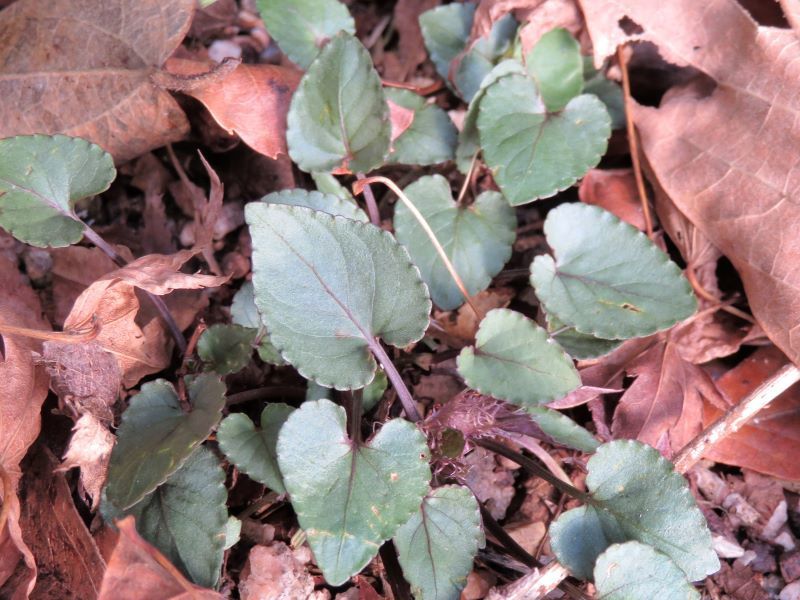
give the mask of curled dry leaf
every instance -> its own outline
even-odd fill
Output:
[[[142,539],[136,531],[133,517],[127,517],[116,523],[120,533],[117,543],[109,560],[100,591],[98,600],[140,600],[144,598],[151,600],[222,600],[223,596],[211,590],[202,588],[191,583],[157,550]]]
[[[20,506],[15,492],[21,476],[19,464],[40,431],[40,411],[47,394],[48,378],[43,366],[35,364],[33,354],[41,351],[41,343],[26,337],[1,333],[3,347],[0,356],[0,442],[0,466],[12,493],[1,492],[3,505],[9,506],[6,526],[0,533],[0,588],[14,570],[21,557],[29,573],[17,581],[16,589],[8,591],[12,597],[27,597],[37,576],[33,556],[23,540],[19,524]],[[14,263],[0,256],[0,281],[4,282],[0,289],[0,325],[42,330],[49,329],[48,323],[42,318],[38,297],[26,283]]]
[[[302,74],[294,69],[282,66],[263,64],[241,64],[222,77],[210,77],[180,91],[199,100],[209,111],[217,123],[230,133],[235,133],[251,148],[271,158],[287,152],[285,139],[286,117],[292,95]],[[171,58],[166,64],[167,70],[172,74],[194,76],[209,72],[214,64],[185,59]]]
[[[653,41],[666,61],[700,70],[717,82],[711,94],[702,94],[692,86],[669,93],[658,108],[635,106],[632,114],[641,135],[643,150],[659,184],[683,214],[703,232],[714,245],[728,257],[740,273],[753,313],[774,343],[795,363],[800,363],[800,238],[795,234],[800,227],[800,205],[793,199],[798,195],[797,160],[794,152],[775,152],[800,145],[800,130],[796,127],[800,81],[797,77],[800,48],[793,30],[759,27],[736,0],[712,0],[708,2],[644,0],[585,0],[581,2],[594,47],[596,65],[615,52],[617,45],[633,40]],[[735,48],[719,52],[718,39],[736,40]]]
[[[86,138],[106,149],[118,162],[131,159],[149,150],[180,139],[189,131],[186,117],[170,94],[154,85],[150,77],[180,43],[189,28],[195,4],[195,0],[145,0],[133,3],[122,0],[52,0],[44,11],[39,0],[19,0],[0,13],[0,95],[4,100],[0,115],[0,137],[38,133],[59,133]]]
[[[391,141],[393,142],[409,128],[413,122],[415,113],[412,109],[406,108],[390,100],[387,100],[390,115],[391,129]]]
[[[290,547],[281,542],[274,542],[267,546],[257,545],[251,549],[240,579],[239,589],[242,600],[292,600],[298,598],[312,598],[314,594],[314,579],[303,564],[293,553]]]
[[[115,441],[115,436],[109,431],[107,423],[103,423],[91,414],[84,414],[78,418],[73,429],[73,434],[59,470],[64,471],[74,468],[80,468],[80,482],[84,492],[91,498],[92,510],[96,510],[100,501],[102,488],[105,483],[111,454]]]
[[[116,269],[117,265],[103,252],[98,247],[89,248],[81,246],[70,246],[49,250],[53,262],[51,270],[52,278],[53,313],[51,317],[55,326],[62,326],[73,307],[75,301],[86,288],[104,275]],[[118,246],[114,249],[124,256],[122,247]]]

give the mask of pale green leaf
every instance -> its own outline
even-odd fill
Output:
[[[248,204],[245,211],[253,242],[253,281],[256,293],[256,303],[276,348],[306,378],[336,389],[362,388],[373,379],[377,364],[368,349],[379,338],[393,346],[404,347],[420,339],[427,328],[431,304],[426,287],[406,251],[390,234],[371,225],[300,207],[273,205],[258,202]]]
[[[395,419],[385,423],[377,434],[364,445],[355,444],[347,435],[345,410],[326,400],[305,403],[290,416],[281,430],[278,441],[278,461],[293,506],[319,566],[329,584],[336,586],[342,584],[359,571],[376,555],[382,543],[393,536],[418,508],[427,490],[431,475],[425,436],[409,421]]]
[[[221,417],[221,411],[225,403],[226,387],[216,375],[204,374],[193,378],[187,378],[187,386],[192,412],[184,412],[175,389],[169,382],[160,379],[143,385],[140,392],[133,397],[117,431],[117,442],[112,452],[105,491],[108,501],[123,511],[132,506],[162,483],[183,464],[196,448],[210,433]]]
[[[548,113],[534,82],[525,76],[510,75],[500,79],[487,88],[480,103],[478,125],[483,156],[508,201],[515,206],[550,196],[572,185],[591,168],[597,165],[605,151],[610,133],[610,118],[604,104],[594,96],[585,94],[574,98],[559,113]]]
[[[339,181],[334,175],[330,173],[317,171],[310,174],[319,192],[327,194],[331,194],[336,196],[343,200],[353,204],[357,204],[350,191],[343,185]]]
[[[456,2],[431,9],[424,12],[419,16],[419,23],[425,45],[438,73],[445,81],[449,81],[449,71],[451,62],[464,48],[469,37],[475,10],[475,4]]]
[[[536,257],[531,266],[531,282],[546,311],[565,324],[573,327],[579,332],[605,339],[624,339],[646,335],[668,328],[693,314],[697,304],[690,285],[674,262],[641,232],[604,209],[581,203],[572,203],[559,206],[548,214],[544,228],[545,234],[556,259],[546,255]]]
[[[614,544],[598,557],[594,570],[594,578],[598,600],[652,600],[656,598],[660,600],[700,600],[700,594],[687,580],[685,575],[668,556],[655,550],[651,546],[634,541],[621,544]]]
[[[545,330],[529,319],[514,311],[507,309],[496,309],[489,311],[479,326],[475,346],[465,347],[458,356],[457,363],[458,370],[469,387],[486,395],[490,395],[525,408],[537,407],[565,395],[580,386],[580,378],[574,365],[558,344],[552,341]]]
[[[348,33],[339,33],[324,48],[313,62],[301,80],[292,98],[287,120],[287,142],[290,156],[304,171],[329,171],[343,166],[353,172],[368,171],[381,165],[389,151],[390,135],[389,112],[379,76],[374,68],[369,53],[357,39]]]
[[[478,39],[472,47],[463,57],[456,71],[453,79],[456,87],[464,101],[469,103],[478,91],[483,80],[499,60],[509,53],[516,33],[518,24],[510,13],[494,22],[488,36]]]
[[[365,212],[352,202],[345,201],[337,195],[315,191],[309,191],[302,189],[287,189],[264,196],[261,200],[266,203],[305,207],[354,220],[365,222],[369,221]]]
[[[257,5],[269,34],[278,44],[283,52],[294,62],[303,69],[307,69],[323,46],[340,31],[345,31],[351,34],[355,34],[355,23],[346,6],[337,0],[257,0]]]
[[[600,357],[611,352],[621,344],[623,340],[609,340],[578,332],[572,327],[565,326],[557,317],[548,313],[546,319],[548,332],[572,358],[581,360]]]
[[[295,409],[283,403],[270,403],[263,409],[260,419],[260,426],[257,430],[250,417],[242,413],[231,414],[222,421],[217,432],[217,438],[221,449],[230,462],[252,479],[266,486],[277,493],[284,493],[285,489],[277,461],[276,445],[280,429],[288,417]]]
[[[595,452],[600,444],[590,432],[562,413],[545,407],[528,407],[527,410],[533,419],[545,434],[557,443],[584,452],[591,453]]]
[[[473,295],[487,288],[496,274],[500,272],[512,254],[512,245],[516,236],[516,214],[499,192],[484,191],[470,207],[459,207],[453,199],[449,183],[442,175],[423,176],[405,188],[404,193],[425,218],[463,282],[469,294]],[[454,309],[463,304],[465,300],[425,231],[403,202],[395,204],[394,226],[398,241],[406,247],[429,289],[434,303],[444,310]]]
[[[393,143],[393,149],[389,157],[389,162],[405,164],[426,165],[438,164],[453,159],[458,135],[458,131],[446,112],[435,104],[429,103],[421,96],[410,91],[396,88],[388,88],[384,91],[388,99],[403,107],[414,111],[414,117],[411,124]]]
[[[539,92],[548,111],[553,112],[561,110],[571,99],[580,94],[583,87],[583,61],[578,43],[566,29],[558,28],[545,33],[536,44],[526,58],[526,65],[528,72],[536,83]]]
[[[233,546],[238,543],[241,537],[242,521],[234,516],[230,516],[226,522],[225,529],[225,537],[224,550],[228,550]]]
[[[225,487],[225,474],[214,454],[201,446],[165,482],[130,509],[120,512],[112,506],[103,507],[106,518],[118,519],[132,514],[135,518],[137,532],[159,550],[194,582],[204,587],[214,587],[219,577],[227,534],[227,491]]]
[[[21,241],[39,247],[63,247],[81,241],[85,227],[75,213],[75,202],[107,190],[116,175],[112,157],[98,146],[80,138],[62,136],[31,135],[0,139],[0,226]]]
[[[383,370],[379,368],[376,373],[375,378],[363,389],[362,398],[362,411],[365,413],[373,409],[381,399],[388,385],[388,380]],[[309,380],[305,397],[306,401],[325,399],[334,400],[332,388],[322,386],[313,381]]]
[[[253,349],[252,344],[257,331],[239,325],[215,324],[203,332],[197,344],[197,354],[205,364],[205,369],[224,375],[237,372],[244,368],[250,361]]]
[[[692,495],[685,479],[674,470],[674,466],[651,447],[635,441],[619,440],[602,445],[588,462],[586,484],[591,493],[588,505],[566,512],[550,526],[551,546],[559,561],[575,576],[585,579],[591,578],[597,556],[612,544],[634,540],[650,545],[668,556],[693,582],[719,570],[719,560],[711,545],[711,535],[705,520]]]
[[[431,491],[424,499],[418,510],[395,534],[394,542],[405,578],[411,585],[414,596],[419,600],[458,600],[472,569],[474,556],[485,543],[478,504],[474,496],[467,488],[457,485],[447,485]]]
[[[279,366],[286,364],[278,351],[272,344],[257,309],[255,302],[254,288],[252,282],[248,281],[244,283],[234,296],[231,308],[232,324],[239,325],[252,329],[253,339],[260,358],[265,362]]]

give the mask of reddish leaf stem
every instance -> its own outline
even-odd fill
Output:
[[[405,411],[407,416],[411,421],[416,422],[421,419],[412,396],[401,375],[379,341],[375,339],[371,339],[368,343],[371,351],[383,368],[392,384]]]
[[[381,226],[380,214],[374,194],[369,184],[368,183],[363,185],[363,192],[365,199],[367,210],[371,223],[377,227]],[[365,179],[365,174],[360,172],[356,174],[359,181]]]

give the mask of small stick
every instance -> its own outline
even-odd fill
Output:
[[[624,103],[627,131],[633,167],[637,188],[641,203],[644,217],[647,236],[652,239],[653,235],[653,228],[648,199],[641,168],[637,136],[631,113],[631,99],[630,84],[626,58],[624,54],[625,45],[617,47],[617,56],[622,76]]]
[[[379,211],[375,197],[369,184],[364,184],[363,189],[368,215],[369,213],[370,222],[377,227],[381,227],[381,223]],[[365,179],[365,174],[359,172],[357,175],[357,180],[361,181]]]

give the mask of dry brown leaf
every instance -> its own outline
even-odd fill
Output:
[[[186,117],[170,94],[151,83],[151,75],[181,42],[190,25],[196,0],[144,0],[131,3],[125,0],[51,0],[44,11],[40,0],[19,0],[0,13],[0,92],[4,109],[0,110],[0,137],[38,133],[63,133],[89,139],[111,153],[117,161],[125,161],[164,144],[181,139],[190,129]]]
[[[25,474],[22,484],[22,516],[21,523],[23,534],[38,562],[39,576],[32,597],[38,600],[62,600],[66,598],[97,598],[106,566],[92,537],[74,505],[70,489],[63,475],[54,471],[58,464],[56,457],[45,446],[40,446],[31,460],[25,461]]]
[[[19,464],[40,431],[40,411],[47,394],[48,378],[43,366],[35,364],[34,353],[41,352],[41,343],[26,337],[2,334],[2,351],[0,355],[0,436],[0,465],[14,493],[6,497],[1,486],[2,502],[10,505],[7,526],[0,533],[0,589],[14,571],[20,558],[24,560],[27,572],[16,584],[14,589],[0,591],[2,597],[25,597],[32,587],[36,574],[33,556],[23,541],[19,524],[20,506],[15,493],[21,476]],[[25,282],[14,263],[1,256],[0,259],[0,325],[49,331],[49,325],[41,315],[41,309],[37,295]]]
[[[402,135],[412,124],[415,114],[414,110],[406,108],[391,101],[387,101],[390,113],[391,135],[392,142]]]
[[[242,600],[293,600],[299,598],[309,598],[314,593],[314,580],[302,562],[297,559],[287,545],[281,542],[274,542],[268,546],[258,545],[251,549],[240,579],[239,590]]]
[[[523,56],[527,56],[528,54],[543,35],[555,28],[565,28],[575,37],[580,39],[583,48],[584,36],[579,36],[584,30],[583,18],[575,0],[547,0],[526,12],[525,17],[527,21],[523,24],[518,33],[522,49]]]
[[[800,387],[794,386],[779,396],[739,431],[726,438],[710,449],[704,456],[714,461],[754,470],[785,480],[800,481],[800,463],[797,459],[800,454]],[[759,349],[717,380],[717,385],[723,394],[726,406],[733,406],[788,362],[784,354],[772,345]],[[722,414],[720,407],[707,402],[704,405],[703,420],[706,427]]]
[[[477,447],[463,459],[467,472],[465,478],[465,483],[481,503],[485,503],[486,508],[495,519],[503,519],[514,495],[514,477],[513,473],[499,464],[495,454],[481,447]]]
[[[398,46],[395,60],[388,60],[394,54],[388,53],[384,56],[384,78],[395,81],[405,81],[427,58],[427,53],[419,24],[419,15],[424,12],[438,5],[438,0],[398,0],[394,7],[392,23],[398,35]]]
[[[301,77],[301,73],[288,67],[264,64],[240,64],[223,78],[210,78],[207,83],[196,87],[192,86],[182,91],[200,101],[212,115],[217,123],[229,133],[235,133],[251,148],[271,158],[287,152],[285,139],[286,121],[291,97]],[[166,66],[169,72],[180,75],[196,75],[208,72],[214,64],[184,59],[171,58]]]
[[[599,206],[642,231],[646,229],[641,203],[638,195],[635,178],[632,169],[612,169],[608,170],[592,169],[585,175],[580,184],[578,193],[581,201],[587,204]]]
[[[116,269],[117,265],[103,252],[98,247],[89,248],[81,246],[70,246],[63,248],[51,249],[50,252],[53,262],[51,270],[52,278],[52,292],[53,300],[52,317],[54,325],[62,326],[77,299],[86,288],[104,275]],[[114,247],[119,253],[121,247]]]
[[[595,50],[595,64],[599,64],[621,44],[634,39],[654,42],[665,59],[675,64],[697,68],[717,82],[713,92],[704,95],[691,87],[669,93],[658,109],[636,106],[632,112],[642,139],[642,148],[660,185],[676,205],[736,267],[742,278],[751,308],[767,334],[795,363],[800,363],[800,240],[800,206],[796,201],[798,182],[798,154],[789,150],[800,146],[800,130],[795,126],[800,108],[800,81],[798,74],[800,47],[793,31],[758,26],[735,0],[711,0],[707,2],[646,0],[583,0],[582,5]]]
[[[223,596],[211,590],[202,588],[191,583],[157,550],[142,539],[136,531],[133,517],[130,516],[116,523],[120,533],[118,541],[109,561],[102,583],[98,600],[206,600],[222,600]]]
[[[507,307],[516,294],[515,289],[508,287],[498,287],[485,290],[472,297],[472,303],[482,315],[478,315],[466,304],[454,311],[434,311],[434,318],[439,324],[444,332],[460,340],[462,344],[453,346],[456,349],[472,343],[481,321],[482,316],[492,309]]]
[[[102,488],[105,482],[111,454],[116,438],[108,429],[108,424],[104,424],[91,414],[84,414],[77,420],[73,429],[73,434],[59,470],[66,471],[72,468],[80,468],[80,482],[85,496],[91,498],[92,510],[96,510],[99,505]]]

